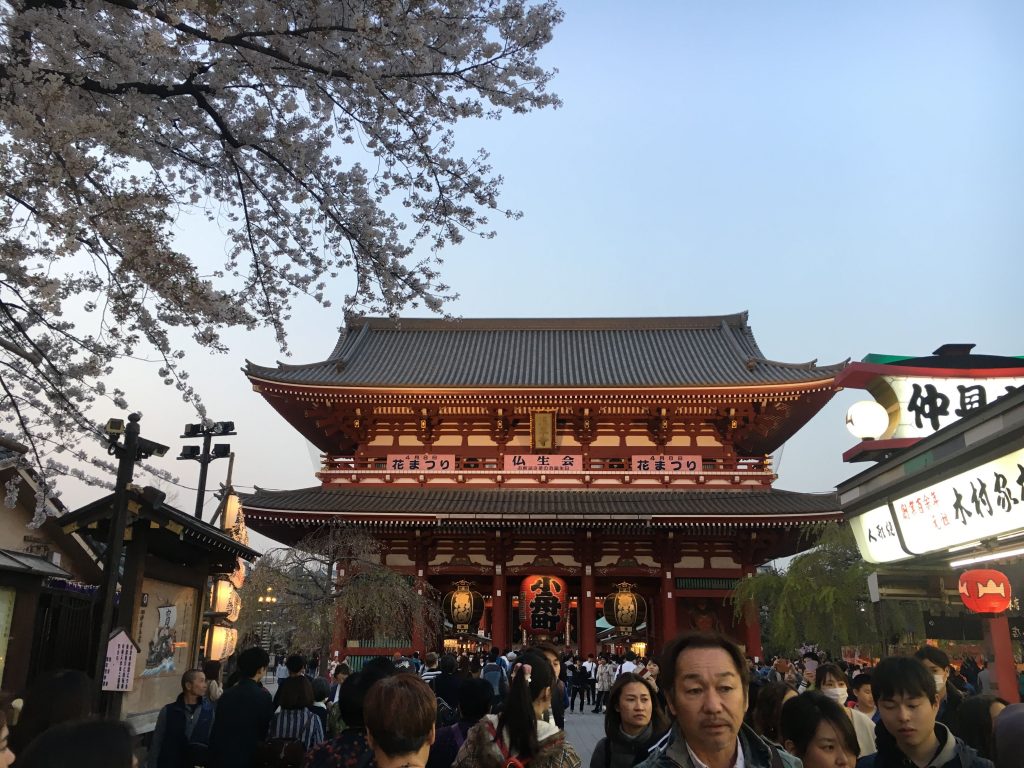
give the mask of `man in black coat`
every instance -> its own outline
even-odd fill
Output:
[[[209,758],[210,768],[252,768],[258,744],[265,740],[274,708],[270,694],[261,686],[261,681],[267,670],[269,659],[267,652],[260,648],[249,648],[241,653],[238,659],[238,669],[242,677],[236,685],[224,691],[217,704],[216,717],[210,739]]]

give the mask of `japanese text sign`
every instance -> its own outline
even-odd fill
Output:
[[[697,455],[663,455],[640,456],[632,457],[631,462],[631,471],[638,473],[681,474],[699,472],[702,468],[702,458]]]
[[[532,472],[574,472],[582,470],[582,459],[581,455],[517,454],[504,456],[504,471],[509,472],[521,471]]]
[[[533,575],[526,577],[521,584],[520,599],[521,626],[528,633],[534,635],[553,636],[563,630],[568,599],[567,585],[561,578],[553,576]]]
[[[130,691],[134,680],[136,659],[138,654],[138,648],[123,629],[118,631],[110,637],[106,650],[102,683],[102,691]]]
[[[969,379],[965,378],[933,378],[902,376],[882,376],[883,380],[890,386],[899,404],[899,421],[892,435],[886,435],[886,439],[911,438],[924,437],[1024,385],[1024,378]]]
[[[399,472],[405,471],[426,473],[435,472],[450,472],[455,470],[456,462],[454,454],[387,454],[387,470]]]
[[[1024,448],[914,492],[891,500],[889,505],[852,518],[851,522],[862,556],[871,563],[890,562],[939,551],[960,545],[1024,529]]]

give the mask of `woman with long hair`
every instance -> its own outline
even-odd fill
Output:
[[[649,679],[639,674],[628,672],[621,674],[610,690],[605,718],[605,735],[595,746],[590,763],[590,768],[630,768],[647,758],[650,750],[660,739],[669,728],[669,722],[658,700],[657,690]]]
[[[543,654],[528,650],[518,658],[512,669],[509,689],[500,715],[488,715],[470,730],[451,768],[519,768],[528,764],[532,768],[581,768],[581,759],[572,746],[565,739],[564,733],[554,724],[543,720],[543,714],[550,708],[553,687],[557,681],[550,663]]]

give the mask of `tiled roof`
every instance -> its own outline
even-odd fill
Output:
[[[692,491],[584,489],[561,490],[525,489],[461,490],[413,489],[394,490],[349,488],[328,489],[317,487],[285,491],[258,490],[254,493],[239,495],[252,526],[257,527],[256,518],[273,512],[319,515],[408,515],[415,518],[528,520],[556,517],[560,520],[575,518],[590,522],[634,520],[647,521],[654,517],[693,518],[694,522],[712,518],[733,518],[738,522],[768,521],[775,516],[807,517],[839,515],[839,504],[835,493],[813,494],[778,490],[760,491]]]
[[[595,387],[599,388],[717,386],[798,383],[832,378],[846,363],[818,368],[815,361],[799,364],[780,363],[763,358],[744,313],[703,317],[559,319],[488,319],[466,320],[361,318],[349,323],[327,361],[303,365],[282,365],[272,368],[248,363],[245,371],[250,378],[305,385],[360,387]]]
[[[20,573],[26,573],[43,577],[71,578],[71,574],[43,557],[13,550],[0,550],[0,571],[8,571]]]

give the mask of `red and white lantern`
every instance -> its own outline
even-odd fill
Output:
[[[960,575],[958,588],[962,601],[969,610],[975,613],[996,614],[1001,613],[1009,607],[1012,595],[1010,583],[1008,577],[1000,571],[989,569],[969,570]]]

